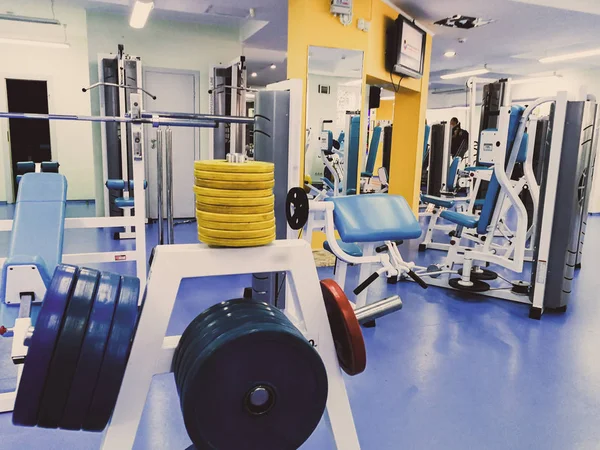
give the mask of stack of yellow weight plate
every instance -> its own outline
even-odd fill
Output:
[[[275,238],[274,196],[272,191],[274,184],[274,165],[270,163],[258,162],[231,163],[224,160],[209,160],[207,161],[196,161],[194,166],[196,203],[196,213],[198,224],[199,240],[209,245],[227,247],[246,247],[270,244]]]

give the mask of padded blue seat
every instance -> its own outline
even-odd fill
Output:
[[[115,205],[119,208],[133,208],[134,206],[134,199],[132,198],[126,198],[120,197],[115,199]]]
[[[427,203],[432,204],[439,207],[448,208],[452,208],[455,204],[454,200],[452,200],[445,198],[429,195],[421,194],[421,200],[425,203]]]
[[[56,173],[26,173],[20,180],[9,249],[8,257],[3,267],[0,282],[0,323],[11,327],[18,314],[19,293],[34,292],[35,301],[40,301],[37,290],[41,283],[47,288],[57,265],[62,261],[63,240],[67,186],[66,177]],[[21,266],[31,266],[38,271],[32,273],[30,282],[8,278],[8,269],[17,269]]]
[[[344,252],[354,257],[362,257],[363,255],[362,249],[358,245],[354,243],[346,243],[339,239],[338,238],[337,242]],[[331,253],[333,253],[328,241],[323,242],[323,248]]]
[[[461,226],[471,229],[477,227],[479,222],[479,216],[477,216],[461,213],[454,211],[445,210],[441,213],[441,217],[454,223]]]
[[[358,242],[377,242],[389,240],[395,241],[400,240],[416,239],[421,236],[422,230],[410,207],[405,199],[401,196],[384,194],[372,194],[327,198],[326,200],[335,203],[334,216],[334,222],[342,240],[347,243]]]

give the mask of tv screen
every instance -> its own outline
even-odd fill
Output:
[[[423,76],[426,35],[425,31],[421,29],[400,15],[394,24],[388,35],[388,70],[394,73],[415,78],[420,78]]]

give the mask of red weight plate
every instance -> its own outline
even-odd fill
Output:
[[[351,304],[340,286],[332,279],[321,280],[321,287],[334,342],[340,365],[345,372],[352,376],[362,373],[366,367],[366,350],[364,341],[362,331]]]

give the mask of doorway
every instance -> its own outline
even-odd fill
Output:
[[[200,76],[197,72],[171,69],[162,69],[144,68],[144,88],[157,97],[156,99],[144,98],[144,106],[147,111],[156,111],[190,113],[197,113],[196,87]],[[198,152],[199,133],[198,129],[183,127],[172,127],[173,145],[173,207],[175,219],[187,219],[195,217],[195,195],[192,188],[194,184],[193,166],[195,160],[199,159]],[[157,195],[157,170],[156,151],[153,147],[152,141],[156,139],[155,130],[148,127],[146,134],[147,161],[148,181],[148,217],[155,220],[158,216]],[[166,174],[163,174],[163,198],[166,198]],[[163,214],[166,214],[166,206]]]
[[[14,192],[17,192],[16,177],[17,173],[17,163],[31,161],[35,162],[52,161],[50,130],[49,120],[9,119],[9,126],[12,169],[12,180]],[[48,89],[46,81],[14,79],[6,79],[8,111],[12,113],[30,113],[49,114],[48,99]]]

